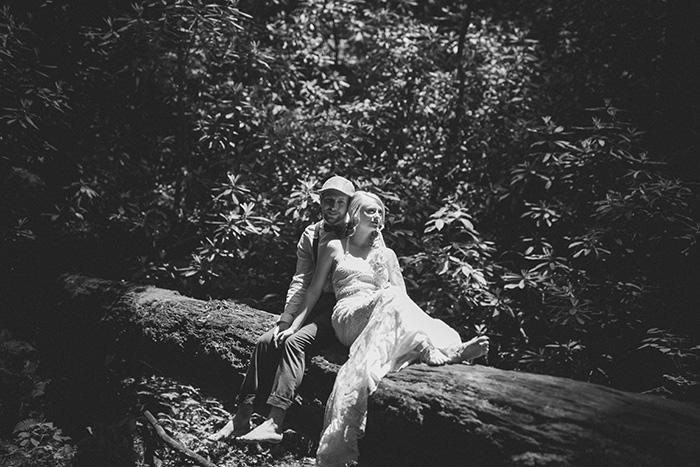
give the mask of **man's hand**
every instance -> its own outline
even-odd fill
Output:
[[[288,330],[291,324],[284,322],[278,322],[273,329],[273,342],[276,346],[282,343],[284,339],[280,339],[280,334]]]
[[[274,341],[277,346],[279,346],[289,337],[295,333],[299,329],[292,326],[285,325],[285,329],[279,331],[274,337]]]

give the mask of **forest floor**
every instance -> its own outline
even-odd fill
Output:
[[[127,379],[124,383],[136,393],[138,407],[158,407],[158,411],[152,414],[167,435],[185,449],[179,451],[156,437],[155,428],[145,417],[137,416],[133,434],[134,451],[137,457],[136,467],[200,465],[182,451],[198,454],[218,467],[246,467],[251,466],[268,467],[298,467],[314,465],[313,453],[315,449],[314,442],[291,430],[286,431],[282,443],[275,445],[245,444],[229,440],[212,442],[207,438],[228,422],[231,417],[220,400],[203,395],[199,389],[164,376],[153,376],[136,380]],[[263,419],[253,419],[257,423]]]
[[[139,399],[132,409],[159,407],[159,411],[152,414],[165,435],[181,446],[176,449],[161,437],[145,414],[146,410],[139,416],[136,412],[110,424],[99,424],[85,429],[89,435],[77,442],[66,435],[50,421],[40,418],[26,420],[17,426],[11,438],[0,440],[0,467],[118,466],[149,467],[191,466],[204,465],[222,467],[306,467],[314,465],[314,442],[291,430],[286,431],[282,443],[276,445],[244,444],[229,440],[213,442],[207,439],[231,418],[220,400],[204,396],[198,389],[166,377],[152,377],[137,380],[126,379],[123,385]],[[195,455],[207,460],[209,464],[198,462]]]
[[[283,441],[276,445],[245,444],[233,441],[211,441],[207,438],[230,420],[229,402],[207,395],[202,390],[164,375],[147,375],[133,376],[111,373],[109,386],[91,387],[85,392],[73,385],[56,396],[57,381],[40,374],[36,349],[28,343],[13,338],[3,330],[0,336],[0,411],[4,417],[11,414],[18,422],[5,423],[0,438],[0,467],[173,467],[202,465],[210,467],[305,467],[314,465],[315,442],[291,430],[285,432]],[[93,420],[82,427],[76,420]],[[63,421],[69,421],[73,426],[61,426]],[[96,413],[105,405],[105,414]],[[66,407],[55,407],[63,401]]]

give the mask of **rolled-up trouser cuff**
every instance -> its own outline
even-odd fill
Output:
[[[287,398],[276,395],[271,395],[267,400],[267,404],[271,406],[279,408],[286,411],[292,405],[293,401]]]
[[[238,402],[256,406],[264,401],[269,405],[286,410],[292,405],[296,391],[305,373],[307,353],[312,354],[336,340],[331,323],[331,316],[334,300],[333,294],[323,294],[316,306],[302,328],[286,339],[280,348],[272,344],[272,332],[268,331],[258,341],[238,397]]]

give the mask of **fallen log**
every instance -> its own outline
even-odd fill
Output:
[[[630,393],[569,379],[510,371],[481,366],[472,367],[460,365],[437,368],[415,365],[384,380],[370,401],[366,433],[382,436],[367,436],[364,447],[379,465],[388,465],[398,452],[407,461],[396,465],[419,465],[556,466],[586,467],[615,466],[700,466],[700,407],[654,396]]]
[[[591,466],[700,466],[700,406],[651,396],[635,394],[568,379],[502,370],[483,366],[454,365],[436,368],[415,365],[385,378],[370,400],[366,436],[361,442],[362,463],[375,466],[461,466],[474,464],[501,467],[532,466],[582,467]],[[98,329],[118,352],[146,355],[168,371],[179,372],[207,387],[217,387],[233,396],[241,381],[254,340],[273,324],[276,316],[233,301],[201,301],[159,288],[70,275],[62,277],[63,309],[86,329]],[[334,349],[312,359],[300,394],[302,403],[286,417],[290,424],[317,439],[322,421],[323,404],[329,393],[344,352]]]

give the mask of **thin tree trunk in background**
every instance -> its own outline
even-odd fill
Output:
[[[465,64],[465,51],[467,34],[471,20],[471,9],[464,5],[464,9],[460,23],[460,27],[457,45],[456,63],[457,83],[458,91],[454,109],[454,115],[450,123],[449,133],[442,159],[437,165],[439,168],[436,182],[433,186],[433,198],[437,203],[442,199],[443,193],[452,191],[452,185],[448,179],[448,174],[456,165],[460,163],[454,156],[460,152],[459,148],[462,141],[465,106],[466,83]]]

